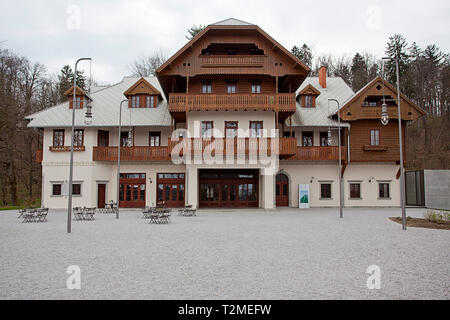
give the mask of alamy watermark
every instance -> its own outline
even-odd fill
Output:
[[[366,282],[367,288],[371,290],[378,289],[376,290],[381,289],[381,270],[379,266],[375,265],[371,265],[367,268],[366,273],[371,275],[366,279]]]
[[[66,281],[66,285],[67,289],[72,290],[80,290],[81,288],[81,270],[79,266],[77,265],[72,265],[67,267],[66,273],[70,275],[69,276]]]

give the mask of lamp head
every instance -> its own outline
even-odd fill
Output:
[[[387,104],[385,103],[382,104],[381,118],[381,122],[383,125],[387,125],[389,121],[389,117],[387,109]]]
[[[92,122],[93,121],[92,116],[92,105],[90,100],[89,99],[86,106],[85,119],[84,121],[86,125],[90,125]]]

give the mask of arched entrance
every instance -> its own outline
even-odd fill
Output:
[[[276,206],[278,207],[282,207],[289,206],[289,180],[286,174],[281,173],[276,176]]]

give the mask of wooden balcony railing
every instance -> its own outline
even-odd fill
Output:
[[[53,152],[70,152],[71,148],[71,146],[49,146],[49,150]],[[85,146],[74,146],[74,152],[85,151]]]
[[[204,56],[200,57],[202,67],[263,67],[265,62],[266,58],[265,56],[258,56],[246,55],[238,56],[240,55],[232,56],[223,56],[217,55],[219,56]]]
[[[295,93],[262,94],[226,94],[222,95],[206,94],[199,95],[182,93],[173,93],[169,95],[169,110],[172,112],[187,112],[191,110],[203,111],[234,110],[269,110],[283,112],[295,112],[296,108]]]
[[[36,150],[36,162],[38,163],[42,163],[43,159],[43,150]]]
[[[339,155],[338,146],[316,146],[310,147],[296,146],[296,152],[294,156],[288,158],[288,160],[339,160]],[[341,147],[341,158],[343,162],[346,159],[345,154],[345,147]]]
[[[154,147],[142,146],[135,146],[133,147],[121,147],[121,161],[162,161],[169,160],[169,152],[167,146]],[[93,147],[93,161],[118,161],[118,147]]]
[[[204,154],[205,151],[214,156],[218,152],[226,155],[229,153],[235,155],[271,155],[274,153],[283,156],[288,156],[295,155],[296,149],[296,138],[263,138],[259,139],[253,138],[237,138],[233,139],[215,138],[208,139],[198,138],[187,138],[176,141],[169,140],[169,149],[172,150],[176,147],[175,152],[179,152],[182,156],[186,151],[191,154],[196,155]]]

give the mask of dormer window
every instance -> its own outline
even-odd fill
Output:
[[[308,84],[305,88],[301,90],[298,97],[299,97],[299,101],[302,107],[305,108],[315,108],[316,106],[316,98],[320,95],[320,91],[310,84]]]
[[[304,96],[304,107],[308,108],[312,108],[313,106],[313,96],[309,95],[305,95],[307,96]]]
[[[141,78],[132,86],[123,93],[128,98],[129,102],[129,108],[156,108],[158,104],[159,98],[162,98],[160,92],[152,85],[148,81],[143,78]]]
[[[77,87],[76,90],[75,96],[75,100],[74,101],[73,92],[73,87],[70,88],[63,94],[68,97],[69,101],[69,108],[82,109],[89,98],[85,92],[81,89]]]
[[[154,108],[155,106],[155,96],[147,96],[147,100],[146,98],[147,102],[146,107],[149,108]]]

